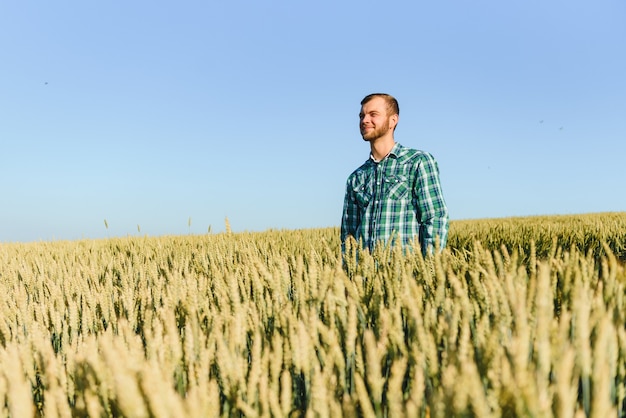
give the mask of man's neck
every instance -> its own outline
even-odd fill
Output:
[[[380,161],[388,155],[394,146],[395,144],[394,138],[392,136],[388,137],[382,137],[370,142],[371,154],[376,161]]]

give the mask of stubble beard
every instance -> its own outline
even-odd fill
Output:
[[[389,130],[389,122],[385,121],[383,125],[378,127],[376,127],[372,130],[365,132],[361,129],[361,132],[363,140],[368,142],[373,141],[385,135]]]

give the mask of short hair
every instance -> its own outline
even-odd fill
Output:
[[[399,110],[399,105],[397,100],[392,96],[388,94],[384,93],[375,93],[367,95],[363,98],[361,102],[361,106],[362,106],[376,97],[380,97],[384,99],[387,105],[387,112],[388,116],[396,114],[399,115],[400,111]]]

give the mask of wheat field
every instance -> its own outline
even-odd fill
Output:
[[[626,213],[600,214],[452,221],[448,247],[433,257],[423,258],[421,252],[382,247],[369,254],[350,242],[343,261],[338,228],[231,233],[162,237],[133,237],[93,240],[0,244],[0,417],[370,417],[626,417]]]

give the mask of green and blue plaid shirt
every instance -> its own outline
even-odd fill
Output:
[[[371,157],[348,177],[345,196],[341,230],[342,246],[348,236],[352,236],[366,248],[373,250],[374,246],[380,243],[387,244],[393,235],[394,242],[407,246],[418,236],[423,253],[431,252],[438,236],[440,249],[446,245],[448,230],[448,212],[441,189],[437,162],[431,154],[421,151],[408,148],[396,143],[387,157],[379,162],[374,161]]]

